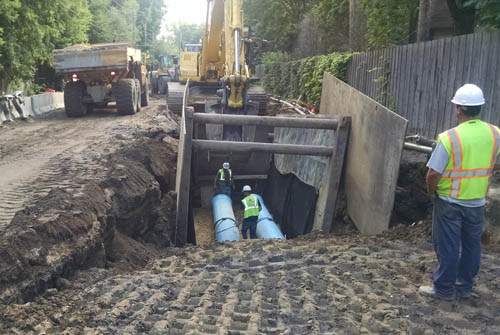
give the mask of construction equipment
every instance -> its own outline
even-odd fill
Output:
[[[225,114],[256,115],[265,113],[268,97],[262,92],[250,92],[250,73],[246,62],[245,51],[246,45],[249,40],[245,34],[249,30],[244,28],[242,8],[242,0],[207,0],[207,17],[205,33],[202,40],[202,44],[188,44],[181,55],[180,66],[180,82],[190,82],[190,98],[189,105],[194,106],[199,111],[205,111]],[[167,104],[172,111],[180,113],[181,100],[182,94],[169,89]],[[234,140],[242,140],[242,130],[225,127],[225,136]]]
[[[141,59],[141,51],[125,43],[109,43],[111,44],[78,45],[53,51],[53,64],[56,72],[63,75],[66,82],[64,90],[64,98],[66,114],[70,117],[77,117],[85,115],[95,107],[102,108],[107,106],[111,102],[115,102],[119,114],[124,115],[134,114],[140,110],[142,106],[147,106],[149,102],[149,84],[146,74],[146,68]]]
[[[180,69],[179,64],[179,57],[176,55],[169,55],[165,56],[159,56],[159,66],[157,70],[151,72],[152,77],[151,84],[153,92],[159,94],[167,94],[168,90],[168,82],[178,82],[179,80]]]
[[[193,82],[197,82],[201,81],[201,77],[199,73],[199,66],[200,56],[202,49],[202,44],[186,44],[183,51],[180,57],[180,68],[179,81],[186,83],[189,79]]]

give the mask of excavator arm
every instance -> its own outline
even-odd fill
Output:
[[[244,26],[243,21],[242,4],[242,0],[207,0],[207,21],[205,34],[203,38],[203,47],[201,55],[200,68],[201,77],[208,81],[220,81],[223,91],[222,106],[225,112],[229,110],[240,110],[246,108],[246,102],[248,83],[248,68],[246,64],[243,37]]]
[[[247,92],[248,88],[248,68],[246,64],[243,37],[244,26],[243,21],[242,4],[242,0],[225,0],[225,17],[224,21],[225,31],[225,71],[223,81],[223,88],[226,92],[227,102],[223,102],[223,107],[231,109],[241,109],[246,107]]]

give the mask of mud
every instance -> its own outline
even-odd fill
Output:
[[[0,301],[21,303],[29,301],[38,295],[57,286],[59,278],[68,278],[78,269],[95,267],[128,270],[142,267],[155,256],[159,254],[158,248],[171,246],[175,224],[175,167],[177,144],[175,139],[178,122],[158,106],[128,119],[117,119],[106,127],[98,122],[96,127],[102,131],[100,139],[93,138],[88,142],[81,140],[67,149],[56,153],[51,159],[61,161],[57,169],[53,169],[54,164],[41,162],[41,169],[32,171],[34,183],[23,183],[17,198],[18,204],[32,203],[18,211],[0,235]],[[30,159],[31,152],[12,145],[11,150],[3,150],[8,159],[13,155]],[[40,187],[38,181],[47,178],[47,195],[41,194],[33,201],[29,191]],[[57,127],[61,117],[61,111],[54,113],[51,119]],[[25,124],[11,130],[23,133]],[[83,128],[90,124],[88,120],[75,120],[84,124]],[[92,170],[85,166],[79,170],[87,159]],[[24,182],[11,175],[11,181]],[[50,153],[51,138],[46,150]],[[52,171],[48,176],[43,175],[46,170]],[[77,125],[72,127],[83,132]],[[4,162],[9,160],[3,156]]]
[[[470,300],[444,302],[422,297],[417,293],[418,285],[430,283],[430,276],[436,264],[431,246],[426,240],[403,241],[390,233],[378,238],[365,238],[354,235],[339,237],[315,235],[288,241],[249,241],[232,244],[216,244],[167,250],[168,256],[155,259],[144,270],[118,275],[104,269],[92,269],[78,273],[59,288],[49,290],[46,294],[27,304],[2,306],[1,333],[28,334],[376,334],[494,334],[500,332],[499,289],[500,262],[495,254],[486,254],[478,280],[476,296]]]

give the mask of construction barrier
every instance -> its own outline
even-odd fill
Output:
[[[9,99],[0,99],[0,126],[5,122],[11,122],[17,119],[25,119],[29,117],[38,116],[60,108],[64,108],[64,94],[61,92],[57,92],[53,93],[44,93],[29,97],[22,97],[19,99],[15,98]]]
[[[31,97],[32,110],[35,115],[40,115],[51,111],[60,108],[64,108],[64,100],[62,92],[58,92],[54,93],[47,93],[36,95]]]

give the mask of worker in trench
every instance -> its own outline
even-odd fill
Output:
[[[248,230],[250,230],[250,239],[256,239],[257,237],[256,233],[257,229],[258,218],[261,208],[258,197],[253,194],[251,194],[252,190],[250,186],[246,184],[242,191],[244,195],[244,200],[243,198],[242,203],[244,210],[244,216],[242,228],[242,233],[243,239],[247,239]]]
[[[423,295],[448,300],[471,298],[475,278],[479,271],[481,251],[481,240],[485,218],[485,198],[493,171],[498,168],[497,159],[500,147],[500,128],[479,120],[481,106],[486,104],[482,90],[475,85],[467,84],[457,91],[452,101],[455,106],[455,110],[459,125],[439,135],[436,148],[427,164],[428,170],[426,181],[429,195],[434,198],[432,233],[433,243],[439,264],[433,275],[433,286],[420,286],[419,293]]]
[[[230,168],[230,163],[228,162],[223,163],[223,168],[219,170],[215,178],[214,183],[214,189],[217,194],[224,194],[231,197],[231,193],[234,186],[232,171]]]

